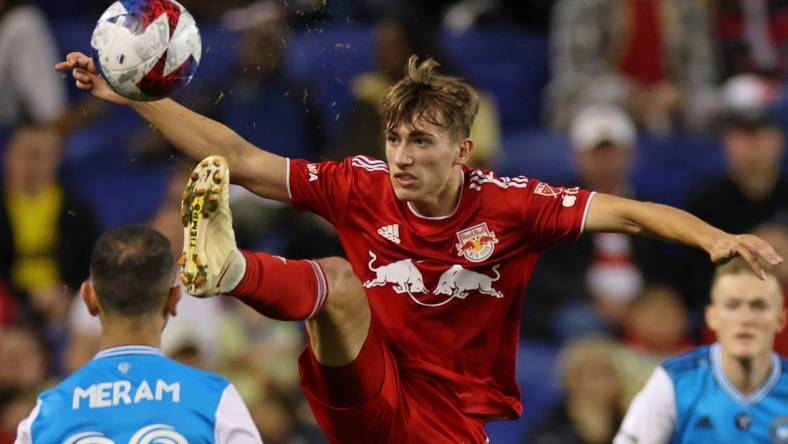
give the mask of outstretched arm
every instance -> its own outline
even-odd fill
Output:
[[[772,265],[780,264],[783,260],[768,243],[754,235],[747,234],[735,235],[727,233],[712,226],[686,212],[666,205],[637,201],[600,193],[596,193],[591,201],[585,223],[585,230],[593,232],[617,232],[648,235],[685,244],[703,249],[709,254],[712,261],[716,263],[723,262],[736,256],[744,258],[759,277],[766,278],[758,262],[763,260]]]
[[[194,159],[198,160],[213,154],[219,154],[227,159],[232,175],[232,181],[263,197],[287,202],[289,198],[287,188],[287,162],[285,158],[263,150],[249,143],[231,129],[220,123],[192,111],[168,99],[151,102],[137,102],[126,99],[115,93],[100,76],[92,59],[79,52],[68,53],[65,61],[59,63],[54,67],[60,71],[71,71],[78,88],[89,91],[98,98],[120,104],[130,106],[155,127],[180,150]]]

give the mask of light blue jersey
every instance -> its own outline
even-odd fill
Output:
[[[788,444],[788,360],[772,353],[771,371],[762,388],[748,396],[742,395],[722,371],[720,346],[716,344],[698,348],[685,354],[667,360],[656,370],[640,394],[635,398],[616,438],[615,444],[634,443],[664,443],[685,444],[694,443],[737,444],[764,443]]]
[[[19,425],[16,443],[113,444],[135,444],[165,442],[174,444],[189,443],[260,443],[261,439],[244,404],[233,385],[219,375],[189,367],[167,358],[156,348],[145,346],[123,346],[103,350],[89,363],[53,389],[41,394],[32,414]]]

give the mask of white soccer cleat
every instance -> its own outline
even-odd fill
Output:
[[[222,156],[214,155],[202,160],[191,174],[181,203],[181,218],[184,228],[184,251],[178,262],[181,267],[179,277],[188,293],[195,296],[205,297],[228,292],[240,283],[245,271],[245,259],[236,246],[229,203],[229,169],[226,161]]]

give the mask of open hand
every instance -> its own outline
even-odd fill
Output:
[[[96,66],[93,59],[80,52],[71,52],[66,56],[66,60],[55,65],[55,69],[62,72],[70,70],[78,88],[89,91],[95,96],[101,99],[111,102],[124,105],[128,105],[131,101],[115,93],[97,71]]]
[[[712,261],[716,263],[723,263],[731,259],[736,256],[741,256],[750,266],[755,274],[762,279],[766,278],[765,273],[760,263],[764,262],[770,265],[775,266],[783,262],[783,258],[775,251],[771,245],[762,239],[754,235],[749,234],[735,235],[726,234],[714,240],[708,251]]]

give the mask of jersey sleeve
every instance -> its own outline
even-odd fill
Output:
[[[638,395],[634,398],[614,440],[613,444],[663,444],[668,443],[674,433],[677,414],[674,383],[662,366],[656,368],[644,387]]]
[[[522,208],[522,218],[527,236],[531,237],[534,244],[539,245],[546,248],[565,238],[577,238],[583,231],[589,205],[594,193],[577,187],[569,188],[551,186],[547,183],[532,179],[528,181],[528,186],[525,191],[525,197]]]
[[[223,393],[216,412],[215,435],[215,442],[218,444],[245,444],[262,443],[260,435],[247,408],[236,389],[232,384],[228,384]]]
[[[288,189],[290,200],[297,211],[309,210],[336,224],[345,216],[351,189],[354,181],[354,173],[351,157],[342,162],[329,162],[313,163],[300,159],[292,159],[288,161]]]
[[[32,434],[32,426],[38,416],[41,406],[41,400],[38,398],[36,405],[28,417],[22,420],[18,426],[16,436],[14,443],[17,444],[29,444],[33,443]]]

